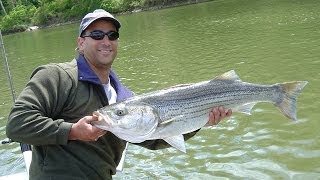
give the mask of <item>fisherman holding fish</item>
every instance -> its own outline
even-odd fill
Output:
[[[10,113],[6,131],[8,137],[15,141],[33,145],[32,160],[29,173],[30,179],[34,180],[53,179],[66,180],[77,179],[112,179],[127,142],[119,138],[110,132],[91,125],[100,119],[92,113],[98,109],[125,100],[133,96],[132,92],[124,86],[111,68],[113,62],[117,54],[120,22],[109,13],[100,9],[89,13],[82,19],[79,30],[79,36],[77,40],[79,56],[70,62],[44,65],[35,69],[30,80],[17,99]],[[207,126],[216,125],[224,118],[229,116],[233,113],[221,106],[212,108],[207,114]],[[139,145],[153,150],[171,147],[168,143],[161,139],[142,141]],[[186,140],[195,135],[199,129],[183,135]]]

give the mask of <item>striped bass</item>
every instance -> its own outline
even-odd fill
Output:
[[[148,140],[157,139],[163,139],[172,146],[184,152],[186,151],[183,135],[201,128],[207,123],[210,111],[212,107],[223,106],[227,109],[232,109],[233,112],[240,112],[250,114],[251,110],[256,103],[261,102],[268,102],[272,103],[287,117],[293,120],[297,120],[296,113],[296,101],[303,88],[307,83],[307,81],[299,81],[268,85],[261,85],[249,83],[241,81],[235,71],[231,70],[211,80],[192,84],[175,86],[167,89],[156,91],[135,96],[122,102],[117,103],[101,108],[94,112],[94,115],[98,116],[99,121],[95,121],[92,125],[111,132],[120,138],[129,142],[138,143]]]

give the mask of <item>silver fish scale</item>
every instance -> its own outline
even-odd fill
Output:
[[[182,87],[177,87],[166,90],[157,91],[153,93],[150,93],[138,98],[138,102],[143,102],[151,106],[157,110],[160,118],[160,122],[164,122],[172,119],[169,129],[167,126],[159,127],[158,136],[161,134],[166,134],[166,136],[170,136],[176,132],[185,133],[193,131],[202,127],[208,120],[208,111],[214,106],[218,106],[222,105],[226,108],[233,108],[243,104],[260,101],[264,101],[276,103],[282,101],[281,93],[283,93],[279,85],[256,85],[239,81],[217,80],[213,80]],[[193,130],[189,128],[193,126]]]
[[[109,106],[105,106],[96,112],[105,119],[93,124],[102,129],[110,131],[120,138],[130,142],[136,143],[154,139],[162,139],[174,147],[186,153],[182,134],[185,134],[201,128],[207,123],[209,112],[212,107],[223,106],[227,109],[232,109],[233,112],[237,111],[245,113],[249,113],[254,105],[259,102],[271,102],[278,108],[283,115],[293,120],[297,120],[296,111],[296,104],[297,98],[308,81],[302,81],[284,82],[271,85],[262,85],[242,82],[233,69],[217,77],[213,80],[193,84],[176,86],[168,89],[151,92],[135,96],[122,102],[119,102]],[[121,115],[117,115],[118,109],[127,112]]]

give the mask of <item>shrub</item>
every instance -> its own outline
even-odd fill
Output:
[[[36,10],[37,9],[33,6],[30,6],[18,5],[7,15],[2,18],[1,23],[1,29],[5,32],[17,31],[21,31],[26,30],[26,28],[30,25],[31,21],[31,18]]]

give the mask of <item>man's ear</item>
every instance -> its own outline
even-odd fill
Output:
[[[77,43],[78,47],[78,51],[82,51],[83,50],[84,42],[85,38],[79,37],[78,36]]]

